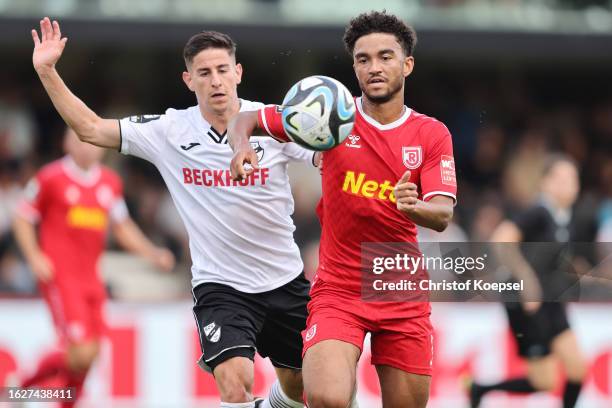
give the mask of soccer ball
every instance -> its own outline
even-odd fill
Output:
[[[355,119],[355,105],[352,95],[344,85],[333,78],[318,75],[304,78],[291,87],[284,99],[282,105],[282,124],[285,131],[291,140],[310,150],[321,151],[328,150],[342,143],[352,130]]]

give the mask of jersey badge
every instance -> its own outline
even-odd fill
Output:
[[[108,185],[104,184],[97,188],[96,193],[96,198],[99,204],[104,208],[110,208],[112,204],[113,200],[113,191]]]
[[[217,326],[216,322],[212,322],[204,327],[203,331],[208,341],[212,342],[210,343],[215,343],[219,341],[221,334],[221,327]]]
[[[402,146],[402,153],[403,163],[405,167],[411,170],[416,169],[421,165],[422,161],[422,150],[421,146]]]
[[[258,161],[261,162],[264,156],[264,150],[260,143],[261,142],[250,142],[251,145],[255,152],[257,153]]]

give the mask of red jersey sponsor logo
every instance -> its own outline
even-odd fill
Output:
[[[208,187],[231,187],[242,186],[265,185],[269,177],[269,168],[264,168],[256,169],[244,179],[240,181],[232,180],[230,170],[226,169],[222,170],[204,169],[197,169],[183,168],[182,170],[183,180],[184,184],[190,184]]]
[[[418,168],[422,162],[422,146],[402,146],[402,153],[403,163],[405,167],[411,170]]]
[[[453,156],[443,155],[442,154],[440,164],[440,168],[441,180],[442,184],[453,186],[457,186],[456,185],[455,164]]]
[[[68,211],[67,216],[67,222],[69,226],[77,228],[101,231],[106,229],[108,222],[108,218],[106,212],[99,208],[76,205],[71,207]]]
[[[352,171],[347,171],[344,180],[342,190],[347,193],[367,198],[372,198],[384,201],[390,200],[393,203],[397,202],[393,193],[394,183],[386,179],[382,184],[375,180],[368,179],[365,173],[356,174]]]

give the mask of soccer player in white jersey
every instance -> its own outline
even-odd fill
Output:
[[[266,137],[255,137],[250,140],[259,156],[260,166],[241,182],[232,181],[229,170],[232,153],[225,136],[228,121],[240,111],[258,110],[262,104],[239,99],[236,91],[242,75],[242,66],[236,63],[234,42],[225,34],[207,31],[194,35],[185,46],[184,55],[187,69],[182,78],[199,103],[185,110],[168,109],[164,115],[147,115],[117,120],[100,118],[67,88],[54,66],[63,53],[67,39],[61,37],[60,24],[45,17],[40,23],[41,36],[32,29],[34,43],[33,64],[43,85],[57,110],[82,141],[140,157],[155,164],[165,181],[189,234],[192,263],[194,311],[203,353],[198,365],[213,373],[221,398],[221,407],[249,408],[254,407],[302,407],[301,332],[305,327],[309,285],[302,272],[303,266],[293,235],[294,227],[291,217],[293,203],[287,173],[288,161],[295,160],[316,161],[315,155],[292,144],[282,144]],[[269,357],[276,369],[278,380],[274,384],[267,399],[255,401],[251,392],[254,378],[253,360],[255,351]]]

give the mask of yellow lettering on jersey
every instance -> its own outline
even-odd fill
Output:
[[[351,194],[358,194],[362,184],[365,177],[365,173],[360,173],[358,178],[359,179],[355,180],[355,173],[351,171],[347,171],[343,187],[343,191],[347,192],[350,185]]]
[[[397,202],[393,193],[394,184],[393,186],[390,181],[386,180],[382,183],[380,183],[375,180],[366,180],[366,173],[360,173],[356,176],[354,171],[347,171],[345,177],[342,190],[349,193],[367,198],[373,198],[385,201],[389,200],[393,203]]]
[[[72,206],[67,215],[68,224],[73,227],[86,229],[99,230],[105,230],[108,222],[106,213],[102,210],[98,208],[94,208],[79,206]]]

